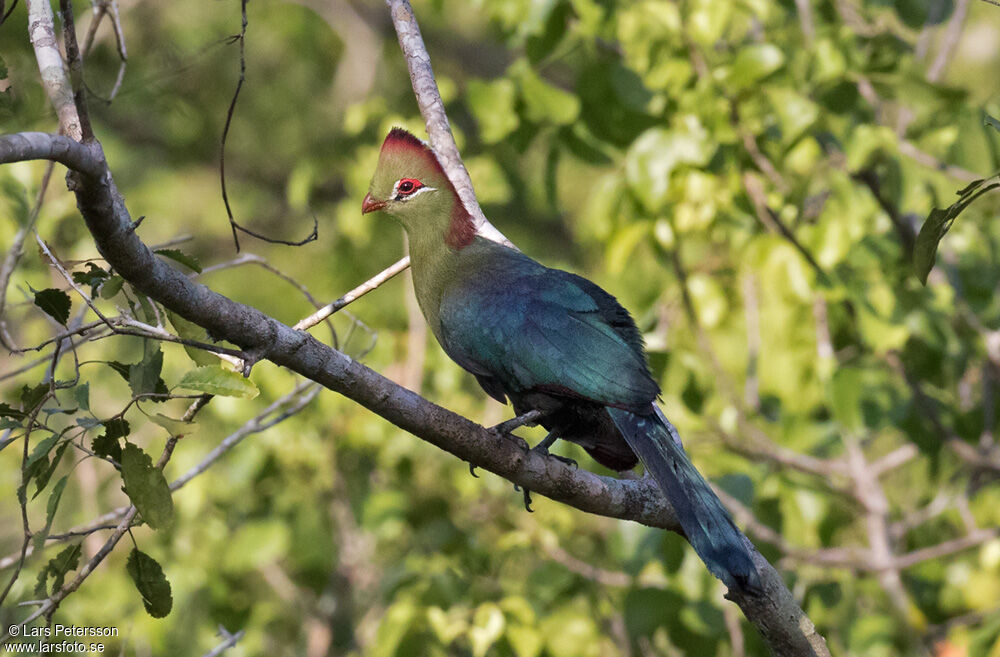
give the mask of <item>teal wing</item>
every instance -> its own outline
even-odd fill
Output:
[[[508,392],[540,390],[578,397],[608,405],[625,408],[643,408],[656,398],[660,390],[648,372],[641,345],[613,325],[608,307],[613,298],[602,291],[603,296],[597,298],[580,286],[575,275],[543,267],[522,255],[490,270],[488,274],[473,276],[450,287],[443,295],[440,313],[442,344],[451,357],[466,369],[480,377],[494,379]],[[627,317],[627,313],[614,301],[615,308]]]

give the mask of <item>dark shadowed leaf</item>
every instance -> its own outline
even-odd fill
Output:
[[[121,459],[123,480],[125,485],[125,491],[148,525],[154,529],[159,529],[167,526],[171,523],[173,514],[173,504],[170,490],[162,471],[154,466],[150,457],[138,447],[130,443],[126,443]]]
[[[72,274],[73,281],[80,285],[87,285],[91,287],[91,296],[95,296],[98,288],[109,276],[108,272],[88,261],[86,271],[79,271]]]
[[[78,543],[66,547],[48,562],[38,575],[35,591],[35,595],[43,598],[60,590],[63,586],[66,574],[78,567],[82,544]],[[48,587],[48,577],[52,578],[51,588]]]
[[[159,563],[153,558],[134,547],[128,558],[127,565],[127,571],[142,597],[144,606],[149,615],[155,618],[163,618],[170,613],[172,606],[172,597],[170,585]]]
[[[40,470],[35,478],[36,490],[32,498],[33,499],[38,496],[47,485],[51,477],[62,458],[63,455],[70,445],[69,441],[63,441],[56,450],[54,455],[51,461],[46,468]]]
[[[64,291],[51,288],[39,291],[34,291],[34,301],[35,305],[52,317],[58,322],[64,326],[66,325],[72,304],[70,297]]]
[[[116,462],[120,463],[122,459],[122,451],[120,442],[117,438],[110,437],[106,434],[102,434],[92,440],[91,448],[97,455],[115,460]]]
[[[160,375],[163,362],[163,355],[158,343],[147,338],[144,342],[144,353],[142,361],[130,365],[128,379],[130,387],[134,396],[153,393],[162,393]]]
[[[41,403],[49,389],[48,383],[42,383],[32,387],[26,385],[22,387],[20,394],[20,400],[22,404],[22,410],[25,415],[29,414]]]
[[[977,180],[958,192],[960,199],[946,209],[934,208],[921,228],[916,241],[913,259],[915,272],[920,281],[925,285],[930,271],[933,267],[939,243],[951,227],[958,215],[980,196],[1000,186],[1000,178],[996,176],[988,179]]]

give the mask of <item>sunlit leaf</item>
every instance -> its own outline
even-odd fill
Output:
[[[259,391],[252,381],[235,372],[225,369],[220,366],[205,366],[191,370],[185,374],[177,385],[181,388],[198,391],[215,395],[252,399],[258,395]]]

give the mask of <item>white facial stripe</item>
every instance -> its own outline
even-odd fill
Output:
[[[400,201],[407,201],[412,199],[424,193],[429,192],[436,191],[436,188],[431,187],[427,186],[424,186],[419,188],[415,191],[408,195],[399,198]],[[396,191],[394,188],[394,198],[396,195]]]

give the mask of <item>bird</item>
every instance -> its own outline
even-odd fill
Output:
[[[641,461],[674,509],[684,534],[709,571],[730,588],[746,591],[760,590],[760,579],[749,544],[710,487],[686,455],[676,430],[656,403],[661,391],[648,366],[642,336],[630,314],[610,293],[579,275],[545,266],[516,249],[478,235],[474,221],[432,148],[407,130],[396,127],[386,135],[361,213],[383,212],[400,222],[407,235],[415,296],[430,329],[447,355],[472,375],[487,394],[502,403],[511,402],[517,417],[536,409],[539,423],[550,433],[534,449],[548,456],[548,447],[559,438],[578,444],[598,463],[615,471],[631,470]]]

